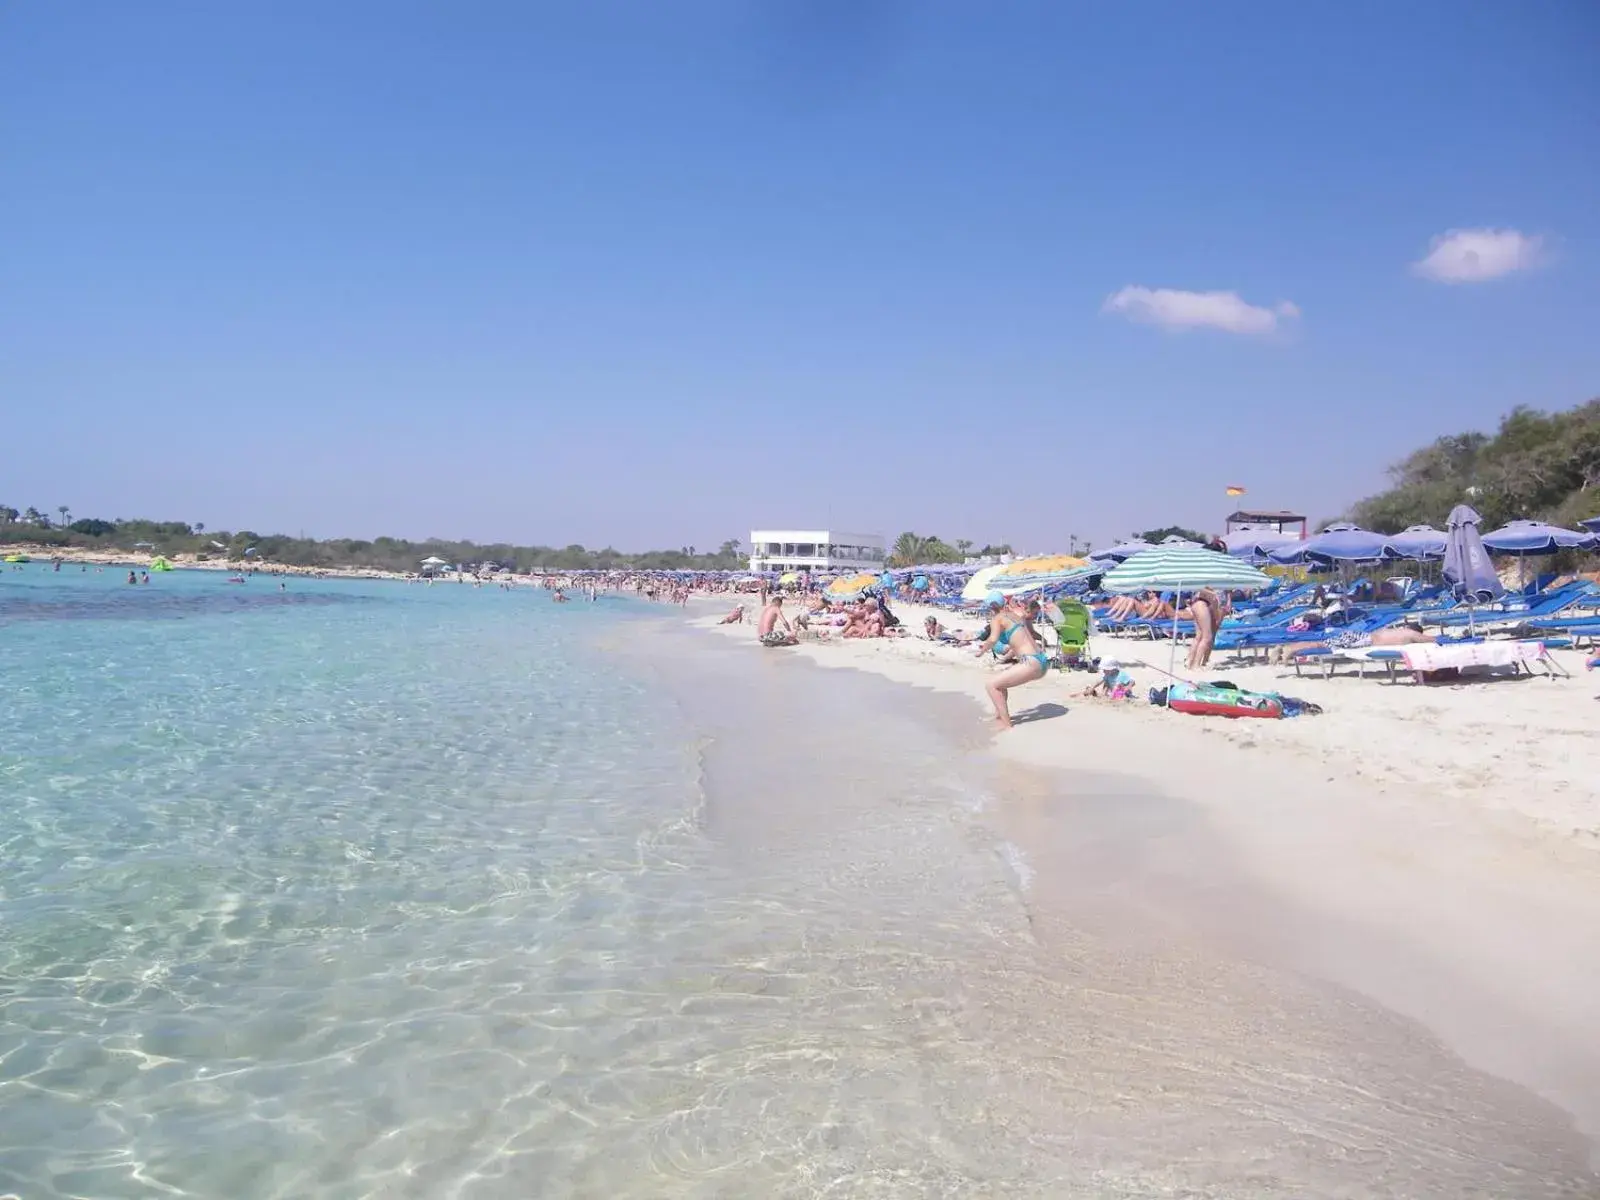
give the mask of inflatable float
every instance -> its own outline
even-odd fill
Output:
[[[1285,716],[1284,705],[1279,697],[1267,694],[1246,692],[1233,687],[1175,682],[1167,688],[1166,706],[1175,711],[1195,715],[1221,716],[1231,718],[1257,718],[1280,719]]]

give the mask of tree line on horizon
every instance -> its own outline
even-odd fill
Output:
[[[205,523],[89,518],[72,520],[69,506],[58,506],[59,521],[33,506],[23,510],[0,504],[0,541],[23,542],[45,548],[75,547],[112,552],[143,550],[166,555],[191,554],[201,558],[243,562],[250,558],[266,563],[318,568],[358,568],[417,573],[424,558],[437,557],[452,565],[495,564],[522,573],[540,570],[629,569],[658,570],[734,570],[747,564],[740,539],[727,539],[716,550],[702,551],[693,546],[628,554],[609,547],[594,550],[575,543],[564,547],[530,546],[432,538],[419,541],[383,536],[369,540],[344,538],[319,539],[241,531],[208,531]]]
[[[893,544],[888,561],[890,567],[942,564],[960,564],[970,557],[986,557],[1012,554],[1010,544],[987,544],[978,548],[971,539],[958,539],[953,542],[947,542],[935,535],[921,535],[910,531],[900,534]]]
[[[1530,518],[1569,528],[1600,513],[1600,397],[1564,411],[1544,412],[1520,405],[1505,416],[1493,436],[1477,431],[1442,436],[1389,467],[1390,488],[1356,503],[1347,515],[1354,523],[1379,533],[1397,533],[1414,524],[1428,524],[1442,529],[1452,507],[1468,503],[1480,514],[1484,531],[1498,527],[1513,519]]]

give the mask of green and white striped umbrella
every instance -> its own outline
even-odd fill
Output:
[[[1106,574],[1100,586],[1107,592],[1132,593],[1146,590],[1179,589],[1190,591],[1204,587],[1220,590],[1258,590],[1270,584],[1270,578],[1252,566],[1228,555],[1198,547],[1182,546],[1160,546],[1132,556]]]

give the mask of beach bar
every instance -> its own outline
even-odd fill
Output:
[[[753,530],[750,534],[749,568],[752,572],[771,571],[809,571],[819,574],[837,572],[878,570],[887,559],[886,543],[881,535],[812,529],[806,530]]]

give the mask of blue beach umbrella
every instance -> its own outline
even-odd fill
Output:
[[[1593,533],[1570,530],[1533,520],[1514,520],[1496,531],[1482,535],[1482,544],[1495,553],[1514,556],[1537,556],[1554,554],[1562,550],[1587,548],[1593,545],[1596,539]]]
[[[1443,559],[1447,544],[1447,534],[1423,523],[1409,527],[1400,533],[1390,536],[1385,542],[1385,557],[1418,561]]]
[[[1153,544],[1141,538],[1135,538],[1101,550],[1095,551],[1089,555],[1090,559],[1098,561],[1109,560],[1120,562],[1152,548]]]
[[[1383,535],[1348,524],[1335,524],[1318,534],[1304,541],[1272,551],[1269,556],[1275,562],[1287,564],[1305,562],[1322,563],[1375,561],[1382,558],[1386,539]]]
[[[1223,536],[1222,540],[1230,555],[1250,561],[1266,560],[1272,551],[1298,546],[1301,542],[1300,536],[1269,529],[1235,530]]]

